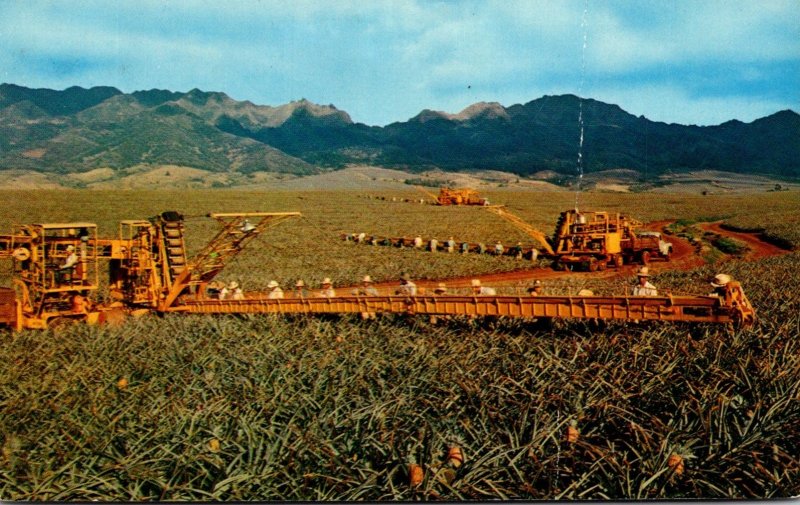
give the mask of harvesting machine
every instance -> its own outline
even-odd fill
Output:
[[[128,316],[154,312],[211,313],[387,313],[516,317],[529,318],[572,318],[680,321],[750,324],[754,321],[754,311],[738,283],[730,282],[723,296],[565,296],[397,295],[317,297],[270,299],[266,293],[248,292],[240,299],[220,299],[211,295],[208,286],[226,264],[267,228],[301,215],[295,212],[208,213],[221,228],[210,241],[190,258],[186,252],[183,215],[169,210],[147,220],[127,220],[120,222],[118,236],[114,238],[99,238],[95,223],[83,222],[35,224],[14,226],[11,235],[0,235],[0,257],[12,260],[12,288],[0,288],[0,325],[16,329],[45,329],[76,322],[99,323],[116,321]],[[100,261],[107,263],[108,278],[100,282]],[[99,286],[107,284],[107,296],[98,296]]]

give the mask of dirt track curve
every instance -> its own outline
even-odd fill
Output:
[[[416,285],[429,289],[435,287],[438,282],[445,282],[448,287],[457,288],[469,287],[472,279],[480,279],[485,285],[500,286],[516,285],[537,280],[546,280],[572,278],[585,278],[604,279],[616,277],[632,277],[640,265],[626,265],[620,268],[609,268],[600,272],[582,272],[556,271],[551,268],[534,268],[498,273],[459,277],[437,280],[415,280]],[[762,240],[758,233],[736,232],[723,228],[720,222],[698,223],[700,229],[742,241],[748,245],[749,250],[741,259],[749,260],[788,253],[789,251]],[[666,238],[673,244],[673,252],[669,261],[653,260],[649,266],[652,273],[667,270],[686,270],[704,265],[706,261],[698,253],[693,245],[683,238],[671,235]],[[674,221],[666,220],[649,223],[643,228],[654,231],[661,231]],[[397,282],[385,282],[375,285],[381,291],[387,291],[397,286]]]
[[[739,232],[730,230],[723,227],[722,221],[715,221],[717,222],[701,223],[699,226],[702,230],[711,232],[722,236],[726,236],[744,242],[748,246],[749,251],[743,255],[743,259],[749,260],[779,255],[789,252],[785,249],[765,241],[761,239],[758,233]]]

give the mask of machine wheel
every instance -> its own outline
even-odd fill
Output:
[[[588,261],[588,268],[587,268],[589,272],[596,272],[598,269],[598,262],[594,259],[592,259]]]
[[[641,257],[640,257],[642,266],[643,265],[648,265],[650,262],[651,257],[650,252],[645,250],[641,253]]]
[[[606,270],[607,264],[605,260],[601,261],[600,261],[597,263],[597,267],[598,271],[602,271]]]

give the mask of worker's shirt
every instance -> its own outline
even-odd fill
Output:
[[[271,290],[268,295],[268,299],[282,299],[284,298],[284,294],[283,290],[279,287],[276,287]]]
[[[657,290],[655,286],[648,282],[643,285],[638,285],[634,287],[633,292],[633,296],[658,296]]]
[[[494,296],[496,295],[496,291],[495,289],[490,287],[482,286],[477,294],[480,295],[489,295]]]
[[[331,287],[329,288],[325,288],[320,291],[319,294],[320,297],[324,297],[329,298],[337,296],[335,290]]]
[[[413,282],[409,281],[405,284],[400,286],[398,290],[398,294],[410,296],[416,296],[417,292],[417,286]]]
[[[71,268],[77,264],[78,262],[78,258],[77,254],[73,252],[66,258],[65,262],[61,267],[61,268],[66,269]]]
[[[367,296],[378,296],[378,292],[376,288],[372,286],[362,287],[357,289],[352,292],[356,295]]]

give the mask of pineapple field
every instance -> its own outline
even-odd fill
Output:
[[[115,326],[70,326],[51,330],[0,333],[0,497],[10,500],[59,501],[133,501],[611,499],[784,498],[800,494],[800,290],[800,193],[790,191],[723,195],[586,193],[579,196],[581,209],[621,212],[656,226],[683,251],[671,261],[651,264],[653,284],[674,294],[708,294],[712,276],[725,272],[741,283],[757,314],[755,326],[740,329],[708,324],[627,322],[453,317],[433,322],[426,318],[388,314],[369,321],[352,316],[146,315]],[[90,221],[98,224],[100,236],[115,236],[119,220],[146,218],[171,209],[186,215],[187,250],[198,250],[216,231],[208,212],[302,212],[302,217],[266,231],[221,273],[222,280],[239,282],[246,290],[262,290],[274,279],[288,291],[299,278],[316,290],[325,276],[346,293],[367,274],[383,289],[393,289],[402,271],[425,287],[444,281],[457,292],[476,276],[497,287],[498,293],[520,294],[536,279],[542,279],[549,294],[573,294],[588,288],[599,294],[622,294],[632,285],[635,266],[604,272],[553,272],[546,261],[358,245],[340,240],[341,233],[437,237],[484,243],[530,241],[519,229],[480,208],[436,206],[370,198],[357,191],[1,191],[0,229],[10,230],[12,223]],[[486,195],[549,235],[560,212],[575,205],[574,192],[534,193],[497,190]],[[10,267],[1,264],[0,285],[10,286]],[[405,198],[420,199],[411,188]]]

